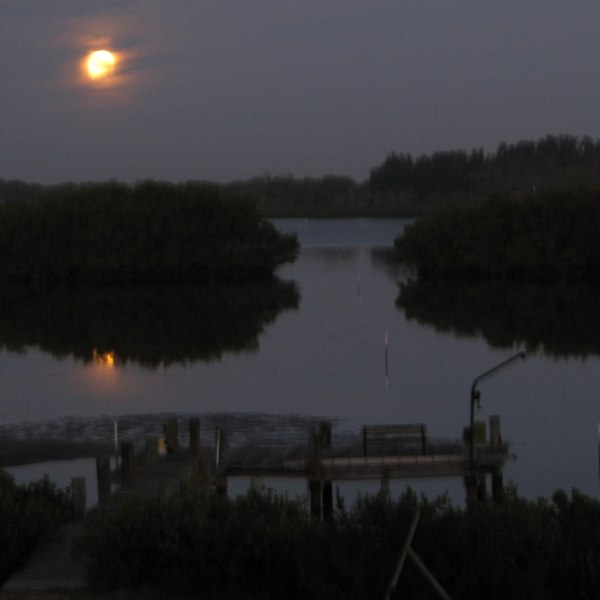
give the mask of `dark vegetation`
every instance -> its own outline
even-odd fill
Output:
[[[76,548],[87,564],[90,584],[100,592],[121,589],[158,589],[170,596],[182,595],[206,598],[366,599],[383,597],[393,573],[410,523],[418,507],[421,514],[412,547],[452,597],[465,598],[592,599],[600,595],[600,502],[573,491],[571,497],[559,490],[551,500],[528,501],[518,497],[512,488],[499,503],[483,503],[462,508],[453,506],[445,497],[430,501],[409,491],[392,501],[384,484],[379,495],[362,497],[348,511],[340,501],[332,524],[312,521],[303,505],[257,488],[232,501],[203,490],[189,489],[169,498],[125,497],[116,509],[96,512]],[[393,597],[438,598],[428,582],[408,557]]]
[[[572,189],[581,186],[600,188],[600,141],[595,141],[588,137],[579,138],[566,135],[549,135],[537,141],[521,141],[514,144],[501,143],[495,153],[484,154],[482,150],[437,152],[429,156],[422,156],[416,159],[407,154],[390,154],[380,166],[371,170],[369,181],[369,191],[373,202],[388,197],[388,203],[406,207],[405,212],[416,217],[447,206],[479,204],[493,194],[499,194],[511,198],[522,198],[531,194]]]
[[[213,185],[189,183],[178,185],[153,182],[144,182],[131,186],[117,183],[66,185],[43,188],[32,186],[32,199],[28,200],[22,185],[4,183],[0,203],[0,278],[11,281],[164,281],[253,278],[271,275],[277,266],[296,257],[298,245],[295,237],[281,234],[259,215],[254,201],[247,197],[231,194]]]
[[[592,188],[600,188],[600,142],[590,138],[565,135],[549,135],[536,141],[520,141],[513,144],[501,143],[495,152],[485,153],[482,149],[440,151],[414,158],[409,154],[391,152],[380,165],[373,167],[367,180],[359,182],[349,177],[331,175],[320,178],[296,178],[291,175],[274,176],[268,175],[217,186],[225,195],[254,197],[261,215],[268,217],[412,217],[430,213],[442,207],[480,203],[494,193],[520,198],[535,190],[539,192],[569,189],[582,185]],[[0,180],[0,199],[22,200],[29,201],[43,198],[48,192],[48,188],[35,184]],[[52,186],[51,190],[62,193],[66,186]]]
[[[396,239],[396,250],[400,260],[415,266],[421,276],[446,276],[468,278],[496,277],[518,280],[532,279],[545,280],[555,279],[600,281],[600,192],[580,188],[576,191],[554,192],[543,194],[532,194],[522,199],[493,198],[478,207],[452,208],[420,220],[406,228],[404,234]]]
[[[61,491],[46,479],[23,486],[17,486],[13,478],[0,468],[0,584],[6,580],[9,575],[23,566],[39,542],[55,528],[73,517],[72,503],[69,491]]]
[[[29,347],[37,347],[57,357],[71,356],[89,363],[96,356],[112,351],[119,363],[134,362],[148,368],[201,361],[219,360],[225,352],[249,352],[258,349],[258,339],[265,326],[274,321],[282,311],[298,308],[299,292],[294,282],[286,282],[274,277],[264,281],[194,283],[186,282],[175,285],[168,283],[103,285],[5,285],[0,291],[0,347],[18,353]]]

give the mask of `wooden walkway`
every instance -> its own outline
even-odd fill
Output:
[[[322,458],[319,462],[318,469],[320,478],[337,481],[354,480],[380,480],[386,477],[397,479],[430,478],[467,476],[473,472],[468,458],[462,454],[437,454],[434,455],[354,457],[342,457]],[[284,460],[281,467],[266,468],[256,467],[231,467],[226,470],[228,476],[259,476],[308,478],[311,468],[310,461],[303,459]],[[515,458],[514,454],[504,452],[488,453],[484,458],[477,460],[475,470],[479,472],[490,472],[502,468],[506,461]]]
[[[48,590],[82,590],[86,588],[85,578],[86,572],[84,566],[71,554],[72,541],[83,532],[83,519],[77,519],[66,524],[58,529],[52,536],[41,543],[23,569],[13,574],[2,586],[2,596],[10,592],[40,592]],[[29,597],[37,597],[37,594]]]

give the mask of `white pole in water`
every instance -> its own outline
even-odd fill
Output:
[[[386,386],[386,390],[388,386],[388,333],[386,330],[384,339],[385,353],[385,368]]]
[[[598,446],[598,450],[599,468],[599,476],[600,474],[600,423],[597,424],[597,430]]]
[[[118,427],[117,422],[115,419],[113,422],[113,437],[114,441],[115,461],[115,467],[118,467]]]
[[[387,351],[388,347],[387,334],[387,330],[385,333],[384,343],[385,345],[385,375],[387,378],[388,370],[388,364]]]

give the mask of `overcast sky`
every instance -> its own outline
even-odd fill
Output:
[[[326,174],[348,175],[360,181],[392,151],[418,155],[452,149],[496,151],[498,144],[562,133],[600,138],[600,1],[509,0],[336,0],[212,0],[0,0],[0,178],[49,183],[114,179],[131,182],[141,179],[229,181],[267,174],[321,177]],[[82,60],[91,49],[114,50],[118,60],[114,74],[93,83],[82,70]]]

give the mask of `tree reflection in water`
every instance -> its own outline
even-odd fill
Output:
[[[57,357],[72,355],[85,362],[92,362],[95,357],[112,355],[119,365],[131,361],[151,369],[176,363],[219,360],[223,353],[255,351],[258,347],[258,339],[265,326],[276,319],[280,312],[299,307],[299,294],[296,284],[275,278],[258,282],[186,284],[58,286],[48,287],[5,286],[0,294],[0,348],[20,353],[28,347],[36,347]]]
[[[405,314],[407,319],[431,326],[440,331],[461,336],[481,336],[493,347],[504,348],[525,347],[529,353],[539,352],[556,357],[600,355],[600,286],[586,283],[562,282],[542,282],[478,281],[431,279],[401,282],[396,304]]]

